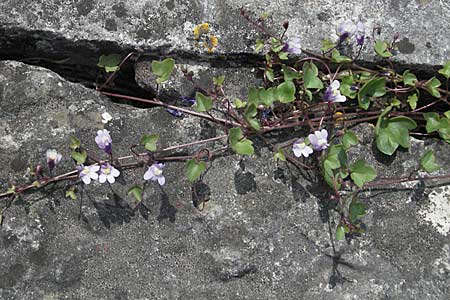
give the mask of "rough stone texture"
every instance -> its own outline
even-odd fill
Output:
[[[275,1],[261,0],[206,0],[200,1],[160,0],[138,0],[134,1],[108,0],[79,0],[75,1],[45,0],[34,1],[24,0],[1,0],[0,8],[0,55],[10,56],[14,53],[22,58],[26,56],[70,58],[77,62],[82,58],[96,61],[99,52],[106,51],[113,52],[119,49],[144,49],[147,53],[170,52],[207,55],[194,46],[192,31],[195,25],[205,21],[210,23],[220,42],[217,54],[229,56],[245,54],[251,54],[253,45],[258,34],[240,15],[239,9],[243,6],[258,15],[268,11],[271,15],[269,20],[277,30],[281,30],[281,25],[284,20],[290,20],[289,36],[300,35],[306,49],[319,50],[321,39],[333,36],[338,24],[347,19],[360,19],[366,23],[369,36],[373,28],[381,26],[381,38],[390,39],[396,31],[400,36],[398,61],[409,64],[442,65],[450,55],[449,41],[450,34],[446,28],[450,28],[450,20],[446,17],[450,12],[450,4],[445,0],[366,0],[362,1],[340,0],[291,1],[279,0]],[[367,61],[374,61],[371,41],[363,56]]]
[[[85,187],[80,221],[79,216],[80,196],[75,202],[64,197],[65,183],[26,195],[6,212],[0,235],[0,299],[142,299],[435,299],[448,299],[450,295],[450,267],[449,212],[442,214],[440,203],[448,203],[449,186],[430,188],[418,183],[367,191],[363,198],[369,209],[365,222],[368,228],[367,234],[350,242],[335,242],[335,253],[328,231],[329,225],[334,228],[336,215],[326,207],[327,189],[311,175],[284,164],[276,165],[267,149],[259,147],[256,155],[244,158],[229,154],[216,159],[204,179],[210,190],[209,200],[203,212],[194,208],[190,190],[183,176],[183,163],[170,163],[165,170],[167,184],[161,189],[154,183],[146,185],[142,207],[135,208],[131,198],[126,195],[128,186],[140,182],[143,170],[123,171],[124,176],[109,188],[96,183]],[[195,138],[207,137],[211,129],[194,118],[175,119],[160,109],[139,109],[110,103],[108,99],[77,84],[69,83],[51,71],[14,62],[0,62],[0,164],[0,181],[4,185],[14,179],[24,183],[27,179],[26,170],[29,164],[44,160],[45,150],[51,146],[65,154],[64,163],[57,168],[59,172],[70,170],[67,148],[69,135],[76,134],[94,153],[96,148],[93,140],[96,130],[104,126],[100,121],[100,112],[109,111],[115,119],[105,127],[112,131],[115,153],[127,154],[129,144],[139,140],[143,133],[160,133],[163,145],[187,142]],[[352,160],[362,155],[378,169],[380,176],[407,176],[415,167],[415,159],[428,149],[434,149],[439,163],[447,167],[441,172],[449,172],[448,145],[438,142],[413,140],[410,151],[398,151],[394,160],[387,160],[371,148],[373,128],[367,124],[356,128],[361,145],[353,150]]]

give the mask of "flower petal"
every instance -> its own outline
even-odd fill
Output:
[[[85,176],[81,177],[81,178],[85,185],[86,184],[90,184],[91,180],[92,179],[88,176]]]
[[[102,183],[106,182],[106,175],[102,174],[100,174],[100,176],[98,178],[99,182]]]
[[[161,185],[161,186],[165,184],[165,177],[163,176],[158,176],[158,180],[157,178],[159,185]]]
[[[109,183],[112,184],[115,182],[115,177],[111,175],[110,175],[106,177]]]

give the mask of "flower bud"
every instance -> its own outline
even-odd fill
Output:
[[[289,21],[284,21],[283,24],[284,29],[287,30],[289,26]]]

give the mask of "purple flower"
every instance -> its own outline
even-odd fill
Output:
[[[50,171],[54,169],[55,166],[59,163],[62,158],[62,155],[58,153],[55,149],[48,149],[46,152],[46,159],[48,167]]]
[[[356,43],[360,46],[362,46],[364,44],[365,34],[365,28],[364,24],[360,21],[358,21],[356,25],[356,36],[355,34]]]
[[[104,129],[105,130],[100,130],[97,132],[97,136],[95,137],[95,141],[100,149],[104,150],[107,154],[111,155],[112,153],[112,140],[108,130]]]
[[[301,49],[301,39],[298,37],[290,37],[292,38],[288,38],[282,50],[282,51],[291,53],[296,54],[301,54],[302,50]]]
[[[331,84],[326,90],[323,96],[324,101],[331,102],[344,102],[346,101],[346,97],[341,95],[339,88],[340,87],[340,83],[338,80],[334,80]]]
[[[77,167],[77,168],[79,172],[79,178],[86,184],[90,184],[91,180],[97,180],[98,178],[98,172],[100,168],[100,166],[96,165],[87,166],[81,165]]]
[[[196,102],[197,101],[193,98],[188,97],[184,96],[181,96],[181,101],[184,105],[189,106],[193,106]]]
[[[120,172],[115,168],[108,163],[104,164],[102,164],[100,170],[100,174],[98,178],[100,183],[102,183],[106,182],[106,179],[111,184],[115,182],[115,177],[118,177],[120,174]]]
[[[292,147],[295,156],[298,157],[303,156],[307,158],[311,154],[313,153],[313,149],[305,143],[304,139],[298,139],[293,145],[293,149]]]
[[[347,20],[339,24],[337,31],[337,33],[339,37],[339,43],[341,43],[345,41],[351,37],[355,33],[356,29],[356,25],[351,20]]]
[[[144,180],[147,180],[158,181],[159,185],[161,185],[161,186],[165,184],[165,177],[161,174],[163,173],[163,169],[165,166],[164,164],[160,163],[154,163],[153,165],[148,168],[144,175]]]
[[[167,107],[166,111],[173,116],[178,118],[182,118],[184,116],[183,112],[180,111],[176,109],[168,108]]]
[[[308,138],[312,146],[313,146],[314,150],[319,151],[326,149],[329,145],[327,142],[328,133],[326,129],[322,129],[321,131],[315,131],[314,134],[309,134]]]

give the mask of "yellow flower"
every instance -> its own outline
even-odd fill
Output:
[[[208,43],[206,42],[204,43],[204,47],[207,49],[208,53],[212,53],[218,45],[218,38],[216,36],[212,35],[209,37],[209,41]]]
[[[205,34],[209,32],[209,23],[203,23],[196,26],[195,27],[193,31],[195,40],[198,40],[202,34]]]

